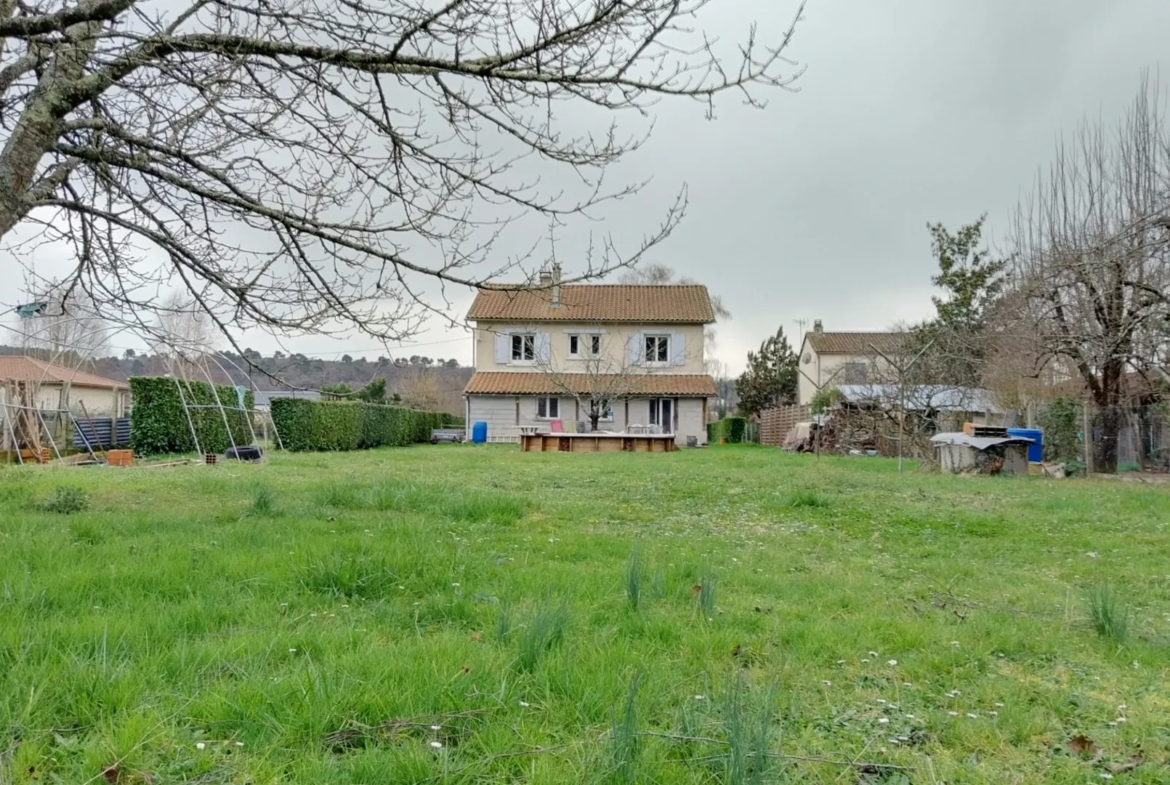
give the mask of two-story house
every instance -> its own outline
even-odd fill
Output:
[[[808,405],[819,388],[855,385],[887,381],[889,367],[880,353],[893,357],[901,351],[905,340],[905,334],[897,332],[824,332],[821,320],[815,320],[814,329],[804,334],[799,356],[801,373],[798,377],[798,404]]]
[[[676,444],[685,445],[689,436],[705,444],[708,401],[715,396],[715,385],[704,364],[704,326],[715,320],[707,289],[699,285],[651,285],[559,284],[559,271],[554,267],[535,287],[518,290],[480,290],[467,316],[474,325],[474,374],[465,389],[468,430],[479,420],[487,423],[489,441],[517,440],[522,426],[571,430],[582,428],[619,432],[638,426],[676,435]]]

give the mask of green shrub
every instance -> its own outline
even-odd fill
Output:
[[[1038,424],[1043,433],[1043,456],[1046,461],[1057,461],[1075,459],[1081,454],[1080,434],[1082,418],[1081,409],[1082,404],[1078,400],[1067,398],[1060,398],[1052,401],[1039,415]]]
[[[747,427],[747,419],[742,417],[727,417],[708,424],[708,443],[718,443],[720,439],[725,439],[729,443],[743,443]]]
[[[824,414],[834,407],[843,397],[839,390],[832,387],[819,389],[813,396],[810,401],[809,406],[810,413],[815,415]]]
[[[276,398],[271,403],[271,416],[284,448],[293,451],[343,451],[386,446],[401,446],[429,441],[432,429],[444,427],[444,413],[412,410],[400,407],[354,401],[315,401],[291,398]]]
[[[131,424],[131,444],[135,453],[142,455],[196,452],[196,437],[199,451],[206,453],[222,453],[234,444],[249,445],[253,440],[247,414],[238,410],[220,409],[216,403],[237,408],[239,402],[237,390],[230,386],[175,379],[171,377],[134,377],[129,380],[133,405]],[[246,391],[244,399],[245,409],[253,409],[252,391]],[[225,423],[225,417],[231,430],[230,439]],[[190,407],[184,412],[184,402]]]

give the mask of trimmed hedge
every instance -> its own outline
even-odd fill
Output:
[[[717,444],[721,438],[725,438],[728,443],[740,443],[744,441],[747,423],[746,418],[740,417],[729,417],[707,424],[708,444]]]
[[[272,419],[284,448],[293,451],[343,451],[386,446],[403,446],[414,443],[429,442],[432,429],[445,427],[446,415],[439,412],[418,411],[399,407],[355,401],[315,401],[293,398],[275,398],[271,403]]]
[[[253,440],[247,414],[236,410],[218,409],[216,397],[226,406],[238,406],[238,394],[234,387],[222,385],[213,386],[207,382],[189,381],[168,377],[134,377],[129,379],[132,402],[131,427],[131,445],[135,453],[142,455],[185,453],[195,452],[196,446],[191,430],[193,425],[200,450],[205,453],[222,453],[231,447],[233,440],[236,445],[251,445]],[[251,411],[254,402],[252,391],[246,391],[245,407]],[[190,422],[183,406],[184,399],[188,406],[209,406],[215,408],[189,408]],[[231,430],[231,439],[224,423],[225,415]]]

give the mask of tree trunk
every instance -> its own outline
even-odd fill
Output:
[[[1122,363],[1116,360],[1107,361],[1102,369],[1098,393],[1094,397],[1099,412],[1100,430],[1100,437],[1093,446],[1094,450],[1094,471],[1101,473],[1117,473],[1119,443],[1124,419],[1121,408],[1124,367]]]

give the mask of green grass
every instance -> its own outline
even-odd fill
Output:
[[[1170,487],[1108,481],[949,477],[897,469],[886,460],[799,456],[746,446],[663,454],[540,454],[466,445],[274,456],[269,463],[148,469],[13,467],[0,470],[0,783],[100,783],[111,765],[119,783],[631,783],[1023,783],[1168,782],[1170,754]],[[1074,755],[1067,744],[1078,735],[1092,740],[1093,752]]]
[[[1120,642],[1124,641],[1128,634],[1128,609],[1124,603],[1110,586],[1090,587],[1087,593],[1088,606],[1090,619],[1093,628],[1100,636]]]

